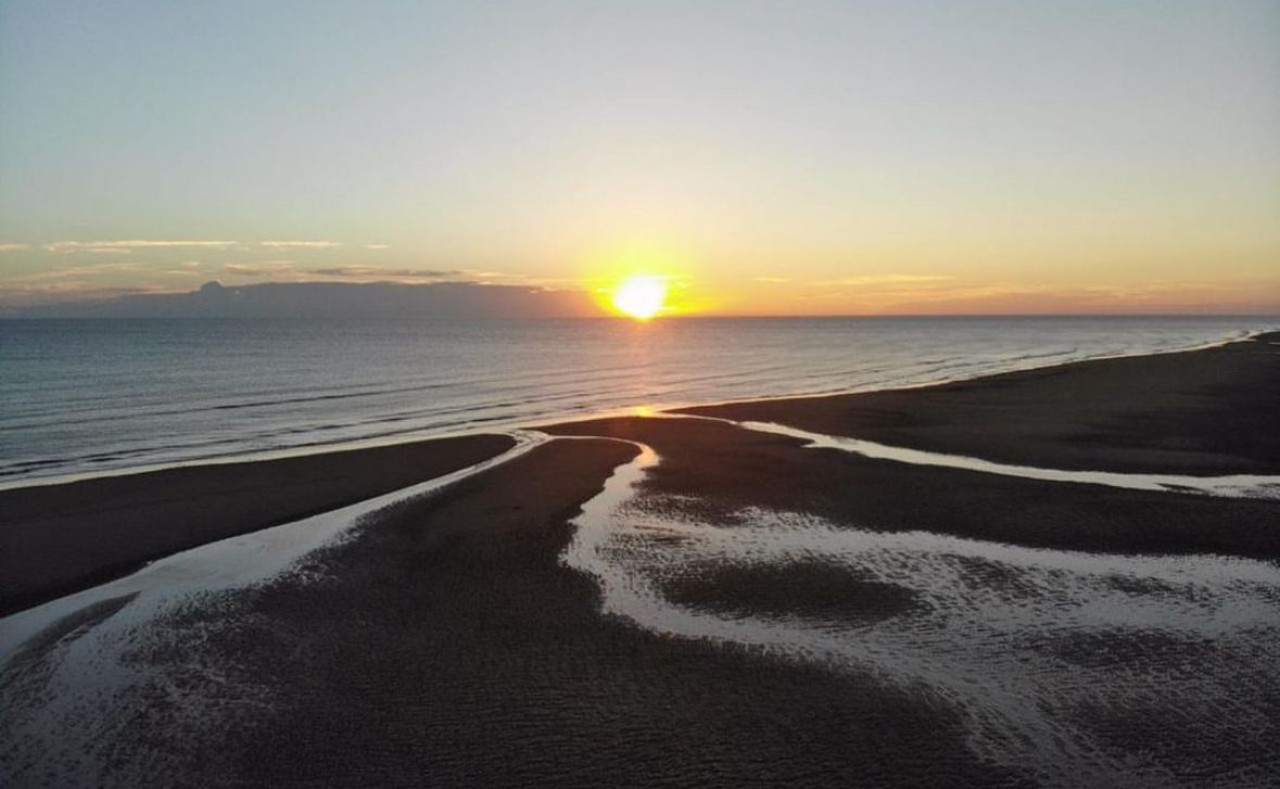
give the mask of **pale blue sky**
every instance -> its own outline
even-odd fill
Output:
[[[0,293],[19,300],[121,289],[184,289],[202,280],[317,279],[312,272],[350,266],[353,277],[401,278],[418,270],[464,270],[473,275],[578,287],[629,249],[651,250],[708,309],[767,312],[866,311],[924,304],[980,305],[1024,298],[1033,309],[1061,296],[1194,306],[1216,299],[1231,308],[1280,304],[1280,9],[1276,2],[669,2],[617,3],[61,2],[0,2],[0,244]],[[127,246],[129,240],[235,242],[220,246]],[[261,246],[281,241],[330,241],[332,246]],[[65,241],[118,243],[111,246],[45,246]]]

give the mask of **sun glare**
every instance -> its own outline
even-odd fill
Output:
[[[647,320],[654,317],[663,310],[667,292],[667,281],[661,277],[642,275],[635,275],[622,280],[613,291],[612,300],[614,307],[627,316],[640,320]]]

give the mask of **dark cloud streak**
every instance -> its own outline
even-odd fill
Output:
[[[11,309],[11,317],[118,318],[441,318],[455,319],[593,317],[603,314],[587,292],[549,290],[538,287],[461,282],[409,283],[373,282],[273,282],[231,287],[213,281],[192,292],[136,295],[91,302],[68,303]]]

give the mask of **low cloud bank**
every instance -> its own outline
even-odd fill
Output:
[[[588,317],[602,314],[587,293],[576,291],[555,291],[532,287],[453,282],[419,284],[330,282],[268,283],[230,287],[212,281],[194,292],[128,295],[103,301],[58,304],[12,309],[10,317],[73,318],[155,318],[398,317],[477,318]]]

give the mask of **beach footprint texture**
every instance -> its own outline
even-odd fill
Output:
[[[1271,742],[1280,704],[1280,568],[1269,562],[1212,555],[1139,556],[1029,548],[945,535],[928,531],[884,532],[803,513],[748,507],[711,519],[696,500],[666,494],[644,481],[661,463],[649,449],[618,471],[602,494],[586,505],[563,561],[597,580],[603,613],[663,635],[712,641],[837,671],[859,673],[960,711],[970,751],[984,760],[1024,772],[1045,786],[1264,786],[1280,769]]]

